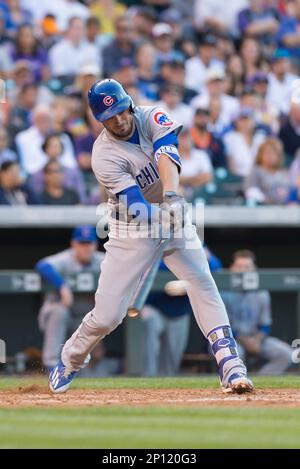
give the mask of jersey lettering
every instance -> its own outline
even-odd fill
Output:
[[[150,162],[142,169],[140,173],[135,176],[135,179],[140,189],[143,190],[148,186],[152,184],[153,184],[159,180],[159,175],[153,164]]]

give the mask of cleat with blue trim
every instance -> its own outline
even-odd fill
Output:
[[[55,367],[54,367],[49,376],[49,384],[50,390],[54,393],[63,393],[67,391],[72,381],[78,373],[78,371],[72,371],[66,368],[61,359]]]
[[[247,370],[241,359],[233,359],[228,361],[224,365],[223,370],[223,374],[221,382],[222,390],[225,393],[232,393],[237,394],[252,393],[254,390],[254,386],[251,380],[247,376]]]

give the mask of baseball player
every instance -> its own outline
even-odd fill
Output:
[[[89,103],[95,118],[103,124],[104,129],[94,143],[92,154],[92,167],[96,177],[108,193],[109,241],[105,244],[106,254],[101,267],[101,273],[95,297],[95,306],[84,318],[81,324],[64,346],[60,360],[49,376],[50,389],[55,393],[65,392],[78,372],[88,361],[89,353],[99,341],[115,329],[123,320],[144,274],[151,265],[161,245],[166,225],[169,224],[172,237],[166,240],[163,260],[176,277],[187,282],[187,291],[198,326],[209,341],[218,364],[221,384],[224,392],[242,393],[253,391],[253,385],[247,376],[247,371],[238,354],[225,307],[210,272],[204,251],[194,226],[183,215],[186,201],[178,195],[179,177],[181,164],[177,136],[182,126],[157,106],[134,106],[133,101],[118,81],[106,79],[93,84],[89,92]],[[181,229],[185,222],[188,229]],[[153,226],[162,228],[153,231]]]
[[[41,275],[48,283],[54,287],[54,291],[46,292],[44,301],[39,313],[38,320],[40,329],[44,334],[43,350],[42,354],[44,366],[50,370],[55,366],[60,356],[61,347],[70,332],[76,329],[84,316],[93,306],[93,294],[84,292],[73,294],[65,279],[65,275],[89,271],[99,275],[100,271],[100,267],[104,257],[104,253],[97,251],[97,236],[95,228],[87,225],[77,227],[72,231],[71,243],[70,247],[60,252],[42,259],[37,263],[36,268]]]

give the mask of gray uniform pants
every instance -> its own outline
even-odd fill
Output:
[[[143,274],[151,265],[159,244],[159,240],[152,238],[143,238],[135,239],[127,237],[126,239],[110,238],[106,245],[106,255],[101,267],[101,273],[97,290],[95,296],[95,306],[84,318],[80,326],[66,343],[62,351],[62,361],[67,367],[77,370],[83,367],[85,358],[100,340],[115,329],[123,320]],[[193,226],[193,235],[188,238],[174,239],[168,241],[164,257],[164,262],[177,278],[188,282],[187,291],[195,317],[199,327],[206,336],[215,327],[229,324],[226,310],[210,272],[203,247]]]
[[[169,318],[165,316],[157,309],[150,305],[146,305],[143,309],[141,317],[144,325],[145,336],[144,337],[144,367],[143,376],[155,376],[159,375],[170,376],[177,374],[188,339],[189,332],[190,318],[189,314],[173,318]]]
[[[49,367],[54,367],[59,359],[63,345],[69,333],[77,328],[81,320],[72,316],[71,311],[58,302],[49,303],[44,304],[41,309],[39,314],[38,321],[40,330],[44,333],[44,337],[42,351],[42,358],[44,366]]]
[[[259,375],[280,375],[291,365],[292,361],[291,354],[292,356],[292,348],[286,343],[276,338],[272,337],[266,337],[262,344],[262,348],[260,356],[268,362],[259,370]],[[241,358],[244,359],[245,357],[245,351],[243,347],[238,343],[238,350]]]

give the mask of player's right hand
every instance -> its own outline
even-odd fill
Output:
[[[169,213],[171,225],[175,233],[179,229],[183,228],[186,222],[187,208],[185,199],[181,196],[175,193],[166,193],[163,198],[163,204],[161,204],[161,208]]]
[[[71,307],[73,303],[74,299],[73,294],[71,290],[67,285],[63,285],[60,289],[60,293],[61,303],[67,308]]]

